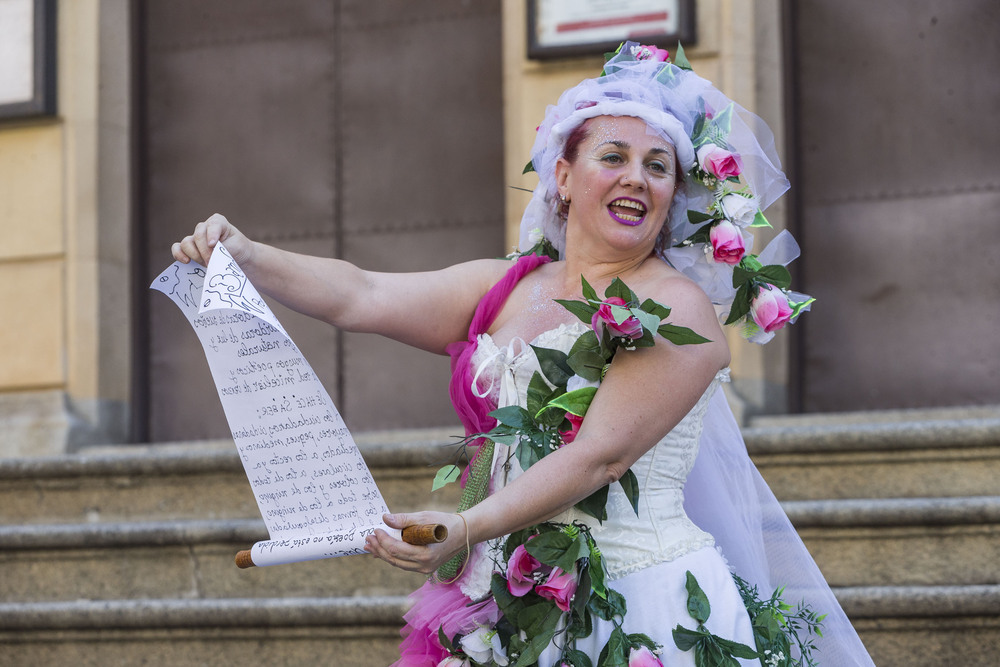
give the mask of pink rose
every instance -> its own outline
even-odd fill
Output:
[[[631,649],[629,656],[628,667],[663,667],[663,663],[645,645],[640,647]]]
[[[766,333],[770,333],[783,327],[790,319],[793,311],[789,304],[788,299],[780,289],[776,289],[769,285],[761,286],[758,296],[751,302],[750,313],[755,323]]]
[[[641,339],[643,332],[642,325],[636,317],[630,314],[628,318],[620,324],[616,323],[612,310],[611,305],[623,306],[627,303],[619,297],[609,297],[601,305],[592,318],[592,327],[600,340],[602,333],[601,324],[606,324],[612,336],[619,337],[627,337],[633,339]]]
[[[711,228],[709,235],[715,261],[733,265],[738,264],[744,255],[746,250],[742,234],[738,227],[730,222],[723,220]]]
[[[535,584],[534,573],[541,567],[541,563],[534,557],[530,555],[522,544],[515,548],[508,562],[507,571],[507,586],[510,593],[516,597],[522,597],[532,590]]]
[[[708,143],[699,148],[697,152],[697,162],[703,170],[720,179],[725,179],[730,177],[737,176],[741,173],[741,166],[738,156],[714,144]]]
[[[565,445],[574,441],[583,422],[583,417],[570,413],[566,413],[566,419],[570,422],[571,426],[569,430],[565,431],[559,431]]]
[[[655,62],[666,62],[669,58],[669,52],[654,45],[641,45],[643,46],[634,47],[632,52],[637,60],[647,60]]]
[[[540,584],[536,589],[536,593],[541,597],[554,600],[558,608],[563,611],[569,611],[571,602],[577,588],[576,571],[575,565],[570,572],[565,572],[558,568],[553,568],[549,578],[544,584]]]

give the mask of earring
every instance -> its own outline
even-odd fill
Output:
[[[570,203],[570,199],[565,195],[561,193],[559,195],[560,202],[565,205],[567,205]]]

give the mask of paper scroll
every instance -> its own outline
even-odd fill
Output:
[[[249,553],[254,565],[269,565],[363,553],[364,538],[379,527],[398,537],[400,532],[385,526],[381,518],[388,508],[336,406],[296,346],[222,243],[214,251],[207,269],[195,263],[170,265],[150,286],[171,298],[189,320],[203,347],[242,463],[271,539],[254,544]]]

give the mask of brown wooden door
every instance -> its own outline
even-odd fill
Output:
[[[499,2],[376,0],[148,0],[139,3],[140,63],[141,270],[147,283],[170,262],[169,245],[213,212],[221,212],[253,238],[301,252],[340,257],[375,270],[427,270],[467,259],[503,255],[502,123]],[[319,375],[353,430],[457,424],[447,399],[448,360],[371,336],[347,335],[276,306],[277,315]],[[145,340],[148,378],[142,383],[150,441],[227,437],[229,432],[204,357],[190,327],[167,299],[148,293]]]
[[[802,408],[807,411],[859,410],[1000,402],[1000,179],[995,162],[1000,143],[1000,76],[1000,6],[993,0],[893,0],[812,0],[785,4],[793,11],[794,116],[797,124],[797,178],[794,184],[800,216],[797,234],[803,246],[801,285],[818,299],[813,311],[802,318]]]

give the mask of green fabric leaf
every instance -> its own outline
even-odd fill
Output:
[[[688,593],[687,609],[690,615],[701,624],[705,623],[710,616],[711,612],[710,604],[706,595],[691,572],[687,570],[685,587]]]
[[[610,486],[606,485],[586,498],[576,503],[575,508],[595,518],[602,523],[607,517],[606,505]]]
[[[561,663],[570,665],[573,667],[594,667],[590,659],[585,653],[573,648],[568,648],[561,654]]]
[[[571,353],[568,359],[568,364],[575,373],[586,380],[593,382],[598,382],[601,380],[603,371],[606,361],[599,353],[589,350],[582,350],[575,353]]]
[[[540,347],[532,345],[530,345],[538,360],[540,369],[545,378],[553,385],[558,386],[564,386],[573,373],[567,362],[567,354],[559,350]]]
[[[619,482],[635,513],[638,517],[639,486],[636,476],[632,470],[628,469],[624,475],[620,478]]]
[[[783,289],[787,289],[791,283],[791,276],[789,271],[785,266],[779,265],[767,265],[757,271],[756,276],[771,284]]]
[[[597,551],[596,546],[590,551],[587,568],[593,593],[602,598],[607,598],[607,591],[605,583],[606,579],[606,573],[603,560],[603,556]]]
[[[750,283],[743,283],[738,289],[725,324],[728,325],[736,323],[750,312],[750,297],[751,287]]]
[[[692,66],[688,60],[681,44],[678,42],[676,51],[672,59],[671,59],[674,65],[681,69],[688,70],[692,70]]]
[[[600,301],[595,290],[581,274],[582,294],[585,300],[595,302]]]
[[[551,388],[538,371],[535,371],[532,376],[527,391],[526,408],[529,414],[537,415],[545,404],[551,399],[553,392]]]
[[[597,391],[597,387],[584,387],[573,391],[564,393],[551,401],[547,404],[546,409],[551,408],[557,408],[581,417],[585,415]]]
[[[753,659],[759,657],[758,653],[747,645],[734,641],[715,636],[715,640],[719,643],[723,650],[727,651],[733,656],[744,659]]]
[[[493,417],[503,424],[519,429],[525,430],[533,428],[534,424],[531,414],[519,406],[513,405],[494,410],[488,414]]]
[[[590,325],[594,314],[597,312],[597,308],[588,303],[575,300],[554,299],[554,301],[564,307],[575,316],[586,324]]]
[[[671,324],[663,324],[658,327],[657,331],[662,337],[676,345],[700,344],[712,341],[693,331],[689,328]]]
[[[620,278],[616,277],[605,291],[605,298],[619,297],[627,303],[635,302],[637,298],[635,294]]]
[[[582,536],[575,539],[561,532],[550,532],[538,536],[526,543],[525,547],[528,552],[542,563],[556,567],[568,572],[573,568],[577,560],[588,555],[589,551]]]
[[[678,624],[672,632],[675,645],[682,651],[688,651],[701,642],[705,638],[707,633],[700,632],[688,629]]]
[[[656,331],[661,322],[662,318],[650,313],[646,312],[640,308],[631,308],[629,310],[630,314],[637,318],[645,331]]]
[[[437,490],[452,482],[457,481],[461,474],[461,469],[456,465],[452,464],[439,469],[434,478],[432,485],[432,492]]]
[[[628,667],[628,659],[631,647],[624,632],[620,627],[616,627],[612,632],[608,642],[602,650],[598,663],[599,667]]]
[[[670,315],[671,309],[668,307],[652,299],[648,298],[639,306],[640,309],[657,317],[662,321]],[[654,329],[656,327],[650,327]]]
[[[712,223],[717,219],[714,215],[691,209],[688,209],[688,218],[690,223],[695,224],[703,223],[707,222]],[[706,234],[711,226],[711,224],[702,227],[699,231],[704,230]]]
[[[529,173],[535,171],[535,169],[531,160],[529,160],[527,164],[525,166],[522,172],[522,176]]]
[[[753,221],[750,226],[752,228],[771,228],[772,226],[762,212],[763,211],[758,210]]]

